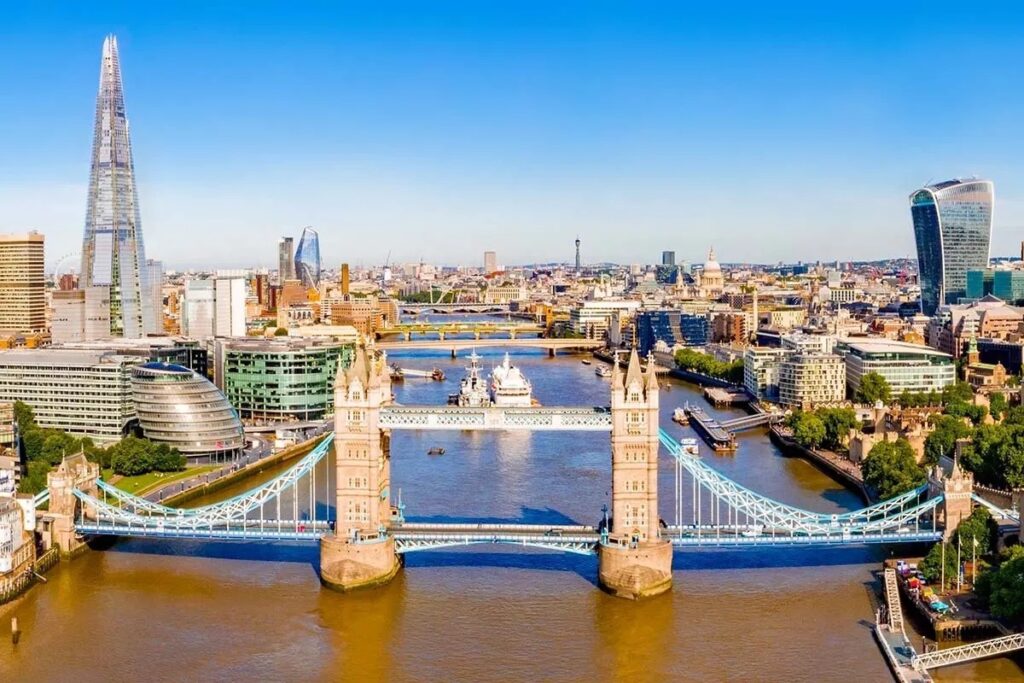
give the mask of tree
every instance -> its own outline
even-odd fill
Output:
[[[1003,393],[996,392],[991,394],[989,398],[990,404],[990,411],[994,418],[999,418],[1007,410],[1008,406],[1007,399]]]
[[[942,388],[942,400],[943,404],[947,404],[958,401],[968,403],[972,400],[974,394],[973,387],[967,382],[960,381]]]
[[[951,544],[946,544],[943,554],[943,543],[939,542],[934,545],[919,565],[919,569],[930,583],[937,585],[945,574],[945,586],[955,583],[958,573],[957,556],[956,547]],[[943,573],[943,555],[945,567]]]
[[[816,414],[802,411],[797,411],[787,418],[787,425],[792,431],[794,440],[803,447],[812,449],[817,447],[823,443],[826,437],[826,430],[824,422]]]
[[[36,426],[35,418],[33,409],[27,404],[21,401],[15,401],[13,406],[15,418],[19,430],[23,435],[30,429]]]
[[[872,405],[879,401],[886,403],[890,400],[891,394],[891,388],[885,378],[877,372],[869,372],[862,376],[855,397],[858,402],[866,404]]]
[[[837,450],[845,445],[850,430],[861,425],[853,408],[823,408],[817,410],[815,414],[819,416],[825,428],[825,436],[822,445],[831,450]]]
[[[895,442],[883,441],[872,447],[862,467],[865,484],[875,491],[878,497],[883,500],[891,498],[911,490],[925,482],[926,473],[917,465],[912,447],[904,438]]]
[[[275,337],[288,336],[288,332],[287,328],[282,327],[278,327],[273,333]]]
[[[1008,619],[1016,619],[1024,614],[1024,555],[1018,554],[1002,562],[998,569],[993,572],[988,583],[989,601],[990,609],[995,616]]]
[[[964,466],[974,472],[980,483],[1001,488],[1014,488],[1024,486],[1024,424],[1005,424],[984,425],[975,430],[972,446],[969,453],[965,453]]]
[[[926,437],[924,450],[926,461],[933,464],[939,461],[940,457],[944,455],[952,457],[957,439],[970,437],[973,431],[962,419],[946,415],[942,415],[931,418],[936,429]]]
[[[977,555],[987,554],[994,551],[997,545],[998,537],[998,526],[987,509],[980,506],[975,508],[971,515],[961,521],[956,530],[954,538],[954,544],[958,540],[962,551],[970,555],[973,548]],[[977,540],[977,547],[972,548]]]
[[[1019,405],[1008,409],[1006,412],[1003,423],[1006,425],[1024,425],[1024,406]]]

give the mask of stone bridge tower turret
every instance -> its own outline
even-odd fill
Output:
[[[599,580],[603,588],[616,595],[635,599],[658,594],[670,589],[672,582],[671,566],[672,552],[671,544],[660,537],[660,520],[658,510],[659,391],[653,359],[648,361],[646,372],[642,372],[637,352],[633,349],[624,378],[616,363],[613,370],[611,389],[612,510],[607,536],[599,548]]]
[[[335,386],[335,436],[336,526],[334,532],[321,538],[321,580],[330,587],[346,590],[383,583],[391,579],[401,566],[389,530],[393,513],[390,501],[390,433],[379,426],[380,407],[391,403],[391,383],[385,357],[360,346],[350,368],[339,368]]]

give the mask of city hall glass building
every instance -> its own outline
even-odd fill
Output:
[[[961,180],[957,179],[926,186],[909,195],[917,250],[922,313],[931,316],[940,305],[954,303],[967,296],[967,271],[988,267],[994,197],[993,182],[984,180]]]

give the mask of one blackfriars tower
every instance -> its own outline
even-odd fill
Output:
[[[109,288],[110,316],[110,335],[114,337],[139,338],[158,331],[145,255],[128,124],[125,110],[116,37],[111,34],[104,39],[94,128],[89,189],[82,255],[81,288],[100,287]]]
[[[294,260],[295,277],[299,279],[307,289],[316,289],[319,285],[321,273],[321,263],[319,247],[319,239],[317,231],[309,227],[304,228],[297,247]]]
[[[909,195],[917,250],[922,313],[932,316],[940,305],[957,303],[958,299],[966,296],[966,275],[968,270],[988,268],[994,200],[994,187],[992,181],[971,179],[965,180],[957,179],[938,183],[922,188]]]

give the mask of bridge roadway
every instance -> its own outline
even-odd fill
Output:
[[[407,430],[425,429],[430,430],[469,430],[478,431],[517,430],[558,431],[562,430],[583,431],[611,431],[611,413],[609,408],[603,407],[586,408],[570,407],[495,407],[429,406],[388,406],[380,410],[379,424],[381,428]]]
[[[511,348],[537,348],[547,350],[552,354],[559,350],[592,350],[602,348],[605,344],[604,340],[594,339],[536,338],[518,339],[492,338],[480,339],[417,339],[409,341],[390,340],[375,342],[375,348],[386,351],[409,350],[430,350],[435,349],[450,350],[454,357],[457,351],[478,348],[498,347]]]
[[[596,526],[564,525],[461,523],[449,524],[404,522],[394,524],[389,531],[401,552],[480,544],[507,544],[566,551],[578,554],[594,554],[602,537]],[[157,520],[145,525],[117,520],[78,520],[75,531],[83,535],[147,538],[175,538],[240,541],[317,542],[321,536],[331,530],[331,523],[321,520],[275,520],[253,519],[207,524],[173,519]],[[694,547],[820,546],[934,542],[941,538],[941,532],[928,531],[901,533],[845,534],[839,529],[835,533],[799,535],[781,529],[773,530],[754,525],[684,525],[663,527],[662,536],[678,549]]]

